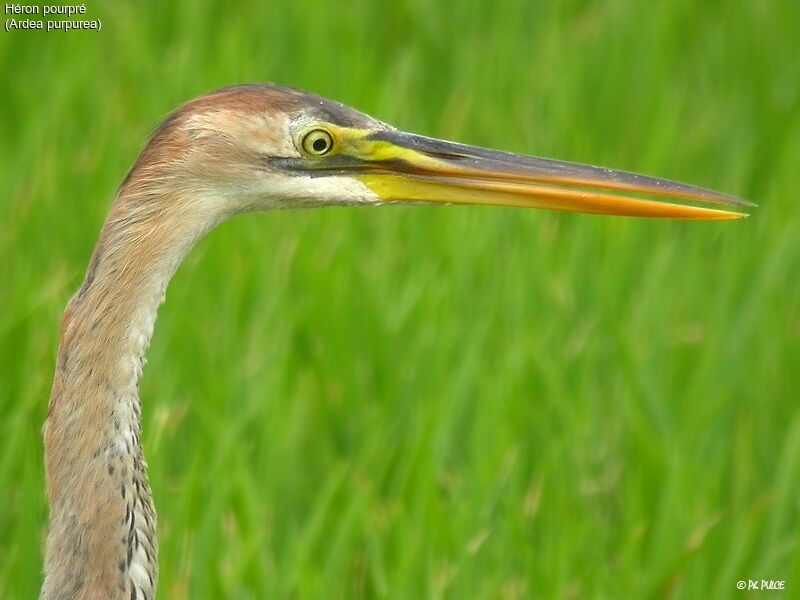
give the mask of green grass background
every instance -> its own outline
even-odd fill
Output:
[[[737,579],[785,579],[787,590],[768,597],[800,598],[800,38],[800,3],[787,1],[433,2],[310,1],[237,3],[181,0],[173,2],[87,2],[88,14],[103,19],[102,32],[0,34],[0,598],[33,598],[38,593],[46,514],[40,433],[51,383],[60,312],[80,282],[111,197],[155,123],[178,104],[210,89],[237,82],[274,81],[332,97],[408,130],[504,149],[623,168],[683,180],[746,197],[761,205],[747,221],[724,223],[657,222],[490,208],[396,207],[285,212],[237,218],[203,240],[179,270],[161,311],[143,384],[144,440],[159,517],[162,598],[767,598],[734,589]]]

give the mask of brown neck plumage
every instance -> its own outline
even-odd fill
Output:
[[[139,382],[157,311],[171,276],[192,245],[212,224],[187,215],[179,208],[186,204],[167,197],[132,198],[123,189],[106,221],[84,283],[68,305],[62,320],[62,333],[45,432],[45,462],[51,511],[42,599],[153,599],[157,572],[156,520],[141,445]]]

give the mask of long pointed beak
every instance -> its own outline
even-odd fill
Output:
[[[370,132],[357,142],[359,159],[353,163],[352,156],[331,157],[338,169],[352,172],[385,202],[415,201],[529,207],[599,214],[678,219],[738,219],[749,215],[729,210],[695,206],[678,202],[708,203],[743,209],[755,206],[749,202],[727,195],[681,183],[598,167],[519,155],[444,141],[389,129]]]

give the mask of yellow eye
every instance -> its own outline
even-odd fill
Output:
[[[322,129],[315,129],[306,134],[302,141],[303,150],[308,154],[314,156],[321,156],[327,154],[333,148],[333,139],[329,132]]]

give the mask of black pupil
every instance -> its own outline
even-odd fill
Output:
[[[320,152],[325,151],[328,145],[326,140],[322,138],[318,138],[313,141],[312,146],[315,151]]]

